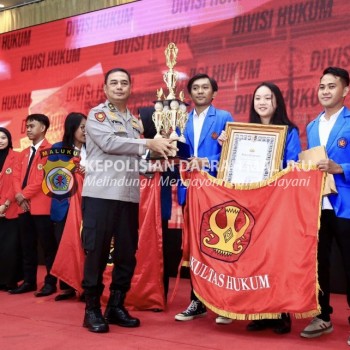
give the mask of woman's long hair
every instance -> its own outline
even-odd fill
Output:
[[[74,135],[76,131],[79,127],[83,119],[87,119],[86,115],[77,112],[73,112],[68,114],[65,120],[64,127],[64,133],[62,143],[63,143],[63,147],[67,147],[71,148],[74,144]]]
[[[0,172],[1,172],[6,159],[9,152],[10,151],[8,150],[13,148],[12,143],[12,138],[11,134],[6,128],[0,127],[0,132],[4,133],[7,137],[8,141],[8,145],[5,149],[1,150],[0,151]]]
[[[285,102],[281,91],[278,86],[273,83],[269,82],[263,82],[257,86],[254,92],[251,104],[250,110],[249,123],[261,123],[261,119],[259,115],[254,108],[254,99],[256,92],[260,87],[265,86],[270,89],[276,100],[276,109],[271,119],[270,124],[277,125],[288,125],[290,129],[294,128],[299,129],[288,117]]]

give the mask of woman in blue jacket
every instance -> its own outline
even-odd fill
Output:
[[[85,161],[86,157],[85,142],[86,141],[85,134],[85,126],[87,117],[83,114],[74,112],[68,114],[65,120],[63,140],[53,145],[51,149],[63,150],[61,149],[71,150],[71,152],[64,152],[58,151],[54,154],[49,156],[49,161],[69,161],[74,157],[79,160],[76,171],[85,174]],[[60,198],[53,196],[51,203],[51,219],[54,223],[55,229],[55,236],[58,244],[60,243],[65,226],[69,205],[69,197],[64,198]],[[60,281],[60,288],[62,293],[56,296],[54,300],[59,301],[75,297],[75,290],[63,281]],[[74,156],[78,153],[78,157]]]
[[[251,123],[255,123],[267,125],[287,125],[288,127],[287,137],[285,146],[282,167],[285,168],[289,161],[298,161],[298,155],[301,151],[301,145],[299,137],[299,132],[297,127],[288,117],[283,96],[278,86],[270,82],[263,82],[255,89],[251,103],[249,121]],[[269,320],[271,319],[254,320],[247,325],[247,330],[254,331],[263,330],[272,327],[275,333],[282,334],[290,332],[291,328],[291,322],[290,315],[284,312],[281,319]],[[232,322],[232,320],[222,316],[218,316],[215,323],[222,324],[227,324]],[[227,138],[226,133],[222,133],[219,137],[218,140],[221,145]]]
[[[301,151],[301,145],[299,137],[299,132],[297,127],[288,117],[283,96],[278,86],[270,82],[263,82],[255,89],[251,104],[249,121],[252,123],[256,123],[278,125],[287,125],[288,129],[283,160],[283,168],[285,168],[289,161],[298,161],[298,155]],[[265,319],[252,321],[246,326],[249,331],[261,330],[272,327],[275,333],[282,334],[290,332],[291,328],[291,322],[290,315],[284,312],[281,319],[273,320],[269,320]]]
[[[288,125],[288,130],[283,160],[283,169],[287,166],[288,161],[298,161],[298,155],[301,151],[301,146],[298,128],[288,117],[283,96],[278,86],[270,82],[262,82],[255,90],[251,104],[249,122],[254,123],[278,125]]]

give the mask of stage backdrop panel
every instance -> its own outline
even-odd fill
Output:
[[[149,0],[136,2],[7,33],[0,35],[0,125],[9,128],[13,135],[15,148],[22,148],[29,143],[25,135],[24,120],[27,114],[37,112],[46,113],[51,119],[52,125],[48,134],[50,141],[55,142],[61,138],[64,118],[71,111],[88,112],[90,108],[105,99],[103,91],[103,73],[116,66],[127,68],[133,74],[133,94],[129,107],[136,113],[138,107],[150,105],[156,99],[156,89],[165,86],[162,75],[167,68],[165,64],[164,50],[169,42],[175,42],[179,49],[178,63],[175,69],[179,72],[178,91],[185,88],[189,77],[198,72],[205,72],[217,79],[220,91],[215,101],[216,107],[228,110],[234,115],[236,121],[246,122],[252,94],[257,84],[265,80],[273,81],[280,86],[286,99],[290,117],[300,128],[302,139],[305,145],[305,125],[321,111],[317,98],[317,86],[322,70],[331,64],[349,69],[350,59],[348,0],[303,0],[299,1],[283,0],[196,0]]]

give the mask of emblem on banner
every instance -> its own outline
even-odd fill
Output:
[[[59,200],[69,197],[72,193],[74,182],[73,170],[74,170],[76,166],[73,162],[58,160],[60,161],[47,161],[44,167],[45,175],[42,184],[42,188],[44,193]]]
[[[255,221],[251,213],[245,208],[234,201],[231,201],[212,208],[203,215],[201,227],[201,251],[207,255],[220,260],[228,262],[232,262],[237,261],[247,248],[251,238],[251,234]]]
[[[343,136],[342,138],[338,139],[337,143],[338,147],[343,148],[345,148],[347,146],[348,142]]]

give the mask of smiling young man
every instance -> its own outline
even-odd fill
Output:
[[[188,168],[196,170],[201,169],[208,172],[215,177],[217,173],[217,168],[221,152],[221,146],[217,139],[221,133],[225,128],[227,122],[233,122],[233,117],[229,112],[217,109],[211,104],[218,91],[218,85],[215,79],[211,78],[206,74],[197,74],[188,81],[187,88],[195,107],[189,114],[184,133],[186,142],[190,147],[191,158]],[[175,320],[180,321],[188,321],[207,315],[206,307],[198,298],[191,289],[191,301],[187,309],[182,312],[175,315]],[[179,203],[184,205],[186,198],[186,188],[180,185],[178,188],[178,195]],[[217,323],[229,323],[232,321],[220,316],[216,320]]]
[[[36,290],[37,284],[37,270],[38,262],[37,241],[39,241],[43,249],[47,274],[45,277],[45,282],[43,287],[35,293],[36,298],[50,295],[57,291],[56,285],[57,279],[49,273],[54,261],[57,249],[57,245],[54,234],[53,224],[50,218],[50,214],[51,198],[45,195],[42,189],[42,183],[44,176],[43,167],[48,159],[41,157],[40,152],[51,147],[51,145],[45,138],[45,136],[50,124],[49,118],[45,115],[41,114],[31,114],[26,119],[26,128],[28,138],[32,141],[32,145],[20,153],[19,160],[15,168],[14,175],[14,182],[15,198],[19,208],[19,222],[23,264],[24,283],[8,292],[12,294],[20,294]]]
[[[162,138],[156,139],[140,139],[141,129],[138,119],[133,116],[127,107],[127,102],[131,93],[131,78],[129,72],[121,68],[114,68],[105,74],[104,90],[107,100],[90,111],[86,125],[86,148],[87,152],[85,177],[82,194],[83,198],[83,227],[82,234],[83,246],[86,253],[83,281],[86,303],[85,315],[83,324],[89,331],[99,333],[108,332],[109,328],[108,324],[116,324],[123,327],[137,327],[141,324],[137,318],[133,318],[124,307],[124,301],[126,294],[130,288],[136,262],[135,256],[138,243],[138,231],[139,175],[138,162],[147,149],[155,151],[166,157],[176,149],[171,140]],[[103,274],[109,257],[112,238],[114,242],[112,281],[110,287],[110,295],[104,317],[102,315],[100,300],[103,290]]]
[[[333,310],[330,304],[330,255],[333,238],[339,246],[346,274],[347,290],[347,300],[350,307],[350,185],[350,110],[344,106],[344,101],[349,91],[349,74],[346,70],[336,67],[328,67],[324,71],[319,84],[318,93],[319,102],[325,110],[307,126],[307,132],[308,148],[322,145],[326,147],[328,158],[319,161],[318,168],[322,171],[333,174],[338,193],[329,195],[323,198],[318,247],[318,272],[320,289],[319,294],[319,301],[321,308],[321,314],[314,318],[308,326],[301,332],[301,336],[307,338],[317,337],[333,331],[330,316]]]
[[[192,156],[190,160],[189,169],[203,169],[209,172],[211,175],[216,176],[218,163],[221,152],[221,146],[217,140],[220,134],[225,128],[227,122],[233,122],[233,117],[229,112],[215,108],[212,103],[218,91],[218,85],[215,79],[211,78],[206,74],[197,74],[190,79],[187,85],[187,89],[194,104],[194,109],[189,113],[184,135],[187,143],[190,147],[190,152]]]

